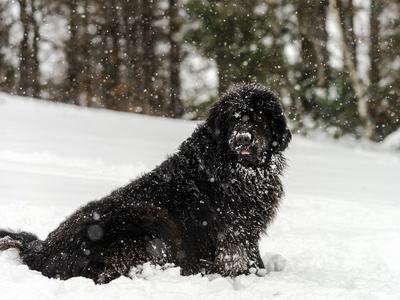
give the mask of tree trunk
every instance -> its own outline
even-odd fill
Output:
[[[34,16],[35,12],[39,9],[35,4],[35,0],[31,0],[31,22],[33,29],[33,35],[31,59],[31,78],[32,92],[32,96],[38,98],[40,95],[40,81],[39,60],[38,56],[39,52],[38,42],[40,38],[39,31],[39,25],[36,20]]]
[[[104,39],[106,44],[108,43],[110,45],[106,45],[106,53],[103,59],[105,72],[105,79],[104,90],[103,94],[106,99],[106,107],[111,109],[118,110],[120,103],[121,96],[120,92],[118,88],[120,82],[119,69],[120,65],[119,50],[119,31],[120,17],[118,13],[117,4],[115,0],[110,1],[110,9],[109,13],[111,17],[107,19],[107,30],[103,33],[105,34]]]
[[[159,104],[156,98],[156,93],[154,83],[156,74],[156,70],[155,39],[155,35],[153,23],[154,17],[153,13],[154,7],[153,1],[149,0],[145,0],[142,7],[142,21],[141,25],[142,39],[142,43],[141,62],[143,74],[140,91],[142,96],[143,109],[143,113],[148,114],[158,114]]]
[[[383,9],[379,0],[371,0],[370,11],[370,28],[369,51],[370,62],[369,77],[369,96],[370,104],[369,108],[372,119],[373,118],[376,125],[375,134],[375,139],[381,139],[379,135],[380,129],[387,121],[384,116],[383,110],[387,110],[388,109],[381,106],[381,99],[384,98],[382,89],[380,88],[379,83],[381,79],[381,65],[383,61],[382,56],[380,34],[381,24],[379,20],[379,16]]]
[[[80,47],[76,48],[80,43],[78,33],[79,18],[78,9],[78,0],[71,0],[67,2],[69,9],[69,40],[66,45],[66,49],[67,73],[67,83],[66,92],[63,100],[64,102],[73,103],[79,106],[79,81],[78,77],[80,66],[78,58]]]
[[[29,71],[30,61],[30,56],[31,52],[29,42],[29,23],[30,18],[27,12],[27,0],[19,0],[20,8],[20,18],[22,26],[23,38],[20,45],[20,63],[19,67],[20,71],[20,87],[18,93],[22,95],[30,96],[30,75]]]
[[[340,20],[343,27],[344,32],[347,32],[344,36],[347,45],[355,68],[357,69],[358,62],[357,61],[357,53],[356,55],[357,48],[357,44],[356,37],[354,29],[354,9],[353,0],[337,0],[338,9],[340,14]]]
[[[180,29],[180,22],[178,12],[177,0],[169,0],[169,36],[168,36],[170,47],[170,101],[170,115],[173,117],[180,117],[183,113],[183,105],[182,100],[180,97],[180,92],[181,88],[180,83],[180,73],[181,47],[177,39],[177,35]]]
[[[307,72],[305,82],[314,81],[319,88],[327,88],[329,75],[329,54],[327,50],[327,44],[328,36],[325,25],[326,21],[327,8],[329,4],[327,0],[311,2],[313,4],[306,0],[300,0],[298,4],[298,16],[302,38],[302,59],[306,66]]]
[[[338,31],[340,38],[343,50],[344,56],[344,65],[348,68],[350,77],[357,99],[357,109],[360,119],[364,126],[364,133],[363,135],[369,139],[372,139],[373,135],[373,124],[372,119],[369,112],[368,105],[368,100],[366,96],[366,92],[362,85],[360,77],[358,71],[355,66],[345,39],[344,30],[343,26],[341,25],[340,14],[336,1],[337,0],[329,0],[333,11],[333,15],[337,24],[339,31]]]
[[[131,109],[140,104],[140,91],[143,72],[143,69],[141,65],[141,51],[142,47],[141,28],[142,3],[139,1],[137,2],[128,2],[124,3],[124,7],[123,14],[125,27],[126,53],[128,54],[125,59],[125,64],[127,68],[125,79],[126,89],[129,99],[126,108]]]
[[[379,36],[380,23],[378,17],[379,17],[380,9],[377,0],[371,0],[370,28],[369,52],[370,59],[370,63],[369,78],[371,86],[377,86],[380,80],[379,62],[380,60],[380,45],[379,41],[380,35]]]
[[[2,2],[0,5],[0,91],[15,92],[15,79],[14,77],[15,69],[10,63],[9,59],[7,59],[3,49],[8,49],[10,46],[9,39],[9,35],[11,24],[8,24],[5,20],[8,14],[7,13],[11,4],[12,3],[6,2]]]

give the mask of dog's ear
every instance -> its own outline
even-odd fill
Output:
[[[265,110],[269,111],[270,119],[270,128],[272,132],[273,141],[272,142],[272,148],[274,152],[283,151],[287,148],[290,141],[292,137],[291,133],[288,127],[286,118],[283,112],[283,109],[280,103],[280,99],[278,95],[271,90],[265,88],[261,88],[258,90],[258,94],[257,98],[261,99],[264,106]]]
[[[271,129],[274,140],[273,139],[272,145],[273,149],[277,150],[278,151],[283,151],[287,148],[289,143],[291,140],[292,136],[290,131],[287,125],[287,122],[285,117],[281,109],[277,109],[272,112]]]

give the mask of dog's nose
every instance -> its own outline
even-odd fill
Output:
[[[252,140],[252,135],[250,133],[246,132],[239,132],[236,136],[236,142],[241,145],[246,146],[250,144]]]

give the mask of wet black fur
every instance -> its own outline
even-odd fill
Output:
[[[98,283],[106,283],[122,275],[129,275],[130,268],[148,262],[161,265],[172,263],[180,267],[184,275],[199,273],[218,273],[224,276],[235,276],[248,273],[250,268],[259,269],[264,267],[259,251],[258,244],[261,235],[275,215],[283,192],[280,176],[285,165],[282,153],[292,138],[276,94],[258,85],[237,85],[220,99],[211,109],[208,117],[180,147],[179,151],[153,170],[100,200],[91,202],[78,210],[64,222],[43,241],[31,234],[0,230],[0,250],[19,247],[21,258],[25,264],[49,277],[65,279],[75,276],[89,277]]]

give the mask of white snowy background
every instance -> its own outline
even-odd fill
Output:
[[[96,286],[90,279],[76,278],[65,281],[47,278],[23,265],[16,250],[11,249],[0,253],[0,299],[182,299],[383,299],[400,299],[400,152],[390,148],[399,143],[400,134],[394,135],[386,146],[348,140],[333,141],[317,133],[310,139],[295,134],[286,155],[290,164],[283,179],[286,195],[276,219],[261,242],[261,254],[266,263],[272,264],[276,258],[285,260],[284,269],[279,272],[272,271],[264,277],[242,276],[232,279],[215,276],[180,276],[178,267],[164,271],[145,265],[143,275],[132,278],[120,278],[106,285]],[[164,119],[95,109],[87,109],[8,95],[0,93],[0,227],[32,231],[43,239],[77,208],[91,200],[98,199],[159,164],[187,138],[196,126],[195,122]]]

